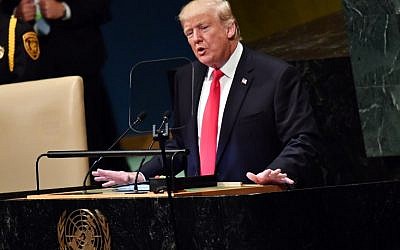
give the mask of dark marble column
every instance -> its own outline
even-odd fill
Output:
[[[344,0],[343,2],[347,20],[347,31],[350,43],[350,50],[360,116],[363,135],[367,156],[373,157],[380,156],[396,156],[400,154],[400,60],[400,1],[396,0]]]

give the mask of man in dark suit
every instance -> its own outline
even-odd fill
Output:
[[[186,124],[184,129],[176,133],[169,147],[186,148],[190,151],[186,164],[179,164],[189,176],[215,174],[218,181],[252,181],[259,184],[298,184],[302,186],[312,185],[320,180],[313,162],[318,155],[318,145],[319,137],[306,92],[303,88],[293,67],[278,59],[252,51],[241,44],[238,25],[232,13],[228,2],[223,0],[193,0],[182,9],[179,17],[183,30],[194,53],[199,62],[194,62],[194,86],[195,114],[191,117],[191,68],[182,69],[176,74],[175,117],[177,124]],[[104,186],[132,182],[135,173],[111,172],[104,170],[99,170],[93,173],[98,181],[107,181]],[[142,173],[146,178],[162,173],[160,158],[155,158],[144,166]],[[211,101],[214,97],[217,96],[217,101]]]
[[[0,5],[0,85],[5,84],[30,80],[34,80],[38,78],[37,66],[40,55],[40,49],[38,39],[35,33],[30,25],[19,20],[13,16],[10,16],[3,13]]]

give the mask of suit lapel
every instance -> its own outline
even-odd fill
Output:
[[[217,165],[222,155],[229,140],[230,135],[234,124],[236,120],[243,102],[251,85],[252,80],[252,76],[249,72],[254,68],[251,66],[250,59],[248,55],[248,50],[244,48],[241,58],[238,64],[232,84],[224,111],[221,127],[218,146],[217,153]]]

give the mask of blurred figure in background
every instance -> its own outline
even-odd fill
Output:
[[[110,105],[102,77],[102,69],[107,56],[100,26],[110,20],[110,0],[86,0],[82,1],[72,0],[59,1],[55,0],[4,0],[3,5],[10,13],[14,13],[16,17],[32,24],[38,34],[41,47],[40,69],[42,73],[41,78],[49,78],[76,75],[82,76],[84,82],[86,121],[89,150],[105,150],[111,145],[117,136]],[[125,160],[115,158],[100,162],[99,166],[103,164],[112,169],[127,169]]]
[[[0,7],[0,84],[4,84],[37,79],[38,75],[37,68],[38,60],[40,56],[40,48],[37,36],[30,25],[19,20],[13,16],[8,15],[2,12],[1,5]]]

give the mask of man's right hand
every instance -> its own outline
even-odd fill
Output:
[[[135,180],[137,172],[114,171],[109,170],[97,169],[96,171],[92,171],[92,175],[95,177],[94,180],[100,182],[106,182],[101,185],[104,187],[108,187],[118,185],[124,185],[133,184]],[[145,181],[145,180],[142,174],[139,174],[138,179],[138,183]]]
[[[33,0],[21,0],[18,6],[16,7],[15,12],[15,16],[27,22],[31,21],[35,19],[36,12],[36,8],[35,4]]]

